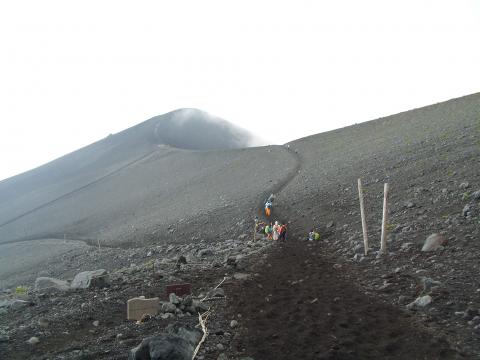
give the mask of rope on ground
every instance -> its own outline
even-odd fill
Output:
[[[194,360],[203,343],[207,337],[208,335],[208,330],[206,326],[206,323],[208,318],[211,313],[211,312],[210,308],[209,310],[202,314],[198,313],[199,321],[199,325],[201,326],[203,333],[203,335],[197,346],[194,351],[192,358],[192,360]]]
[[[211,291],[215,290],[221,286],[227,278],[228,277],[224,277],[223,280]],[[199,301],[203,302],[207,300],[211,300],[208,298],[208,294],[201,300]]]

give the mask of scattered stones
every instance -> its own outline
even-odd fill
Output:
[[[443,248],[443,247],[446,243],[446,239],[443,235],[435,233],[433,234],[432,234],[426,239],[422,249],[423,252],[435,251],[435,250]]]
[[[165,313],[175,313],[177,308],[175,305],[169,302],[165,302],[161,304],[161,311]]]
[[[140,320],[144,314],[153,315],[157,314],[160,306],[158,298],[145,299],[144,297],[139,297],[135,298],[127,300],[127,320]]]
[[[406,309],[423,308],[428,305],[433,301],[432,297],[430,295],[427,295],[419,297],[416,300],[406,306],[408,308]]]
[[[76,289],[86,289],[91,287],[95,287],[102,288],[109,285],[109,281],[108,274],[105,269],[98,269],[100,270],[89,271],[85,271],[77,274],[74,278],[71,284],[71,288]]]
[[[35,281],[34,288],[36,292],[48,293],[61,292],[66,291],[70,289],[70,284],[66,281],[48,277],[38,277]]]

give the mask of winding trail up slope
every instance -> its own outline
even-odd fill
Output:
[[[464,205],[456,190],[466,180],[477,189],[480,183],[480,175],[477,171],[480,157],[480,93],[362,124],[290,142],[290,148],[298,153],[300,167],[298,175],[291,178],[277,194],[274,217],[291,221],[287,243],[281,243],[269,257],[257,263],[252,271],[259,275],[231,289],[232,317],[241,314],[240,322],[245,324],[244,332],[236,341],[236,351],[261,359],[467,359],[480,357],[477,335],[465,323],[452,326],[447,330],[444,326],[458,323],[453,306],[457,311],[480,304],[471,290],[480,287],[478,280],[470,275],[475,266],[465,254],[480,254],[478,242],[466,241],[449,244],[450,252],[421,256],[420,245],[430,232],[443,231],[453,239],[460,238],[462,233],[479,234],[474,222],[458,220],[454,228],[444,215],[456,212],[451,218],[458,218]],[[391,234],[388,245],[393,258],[375,259],[375,252],[358,265],[353,258],[355,254],[363,252],[356,182],[358,177],[364,178],[370,241],[374,252],[379,246],[383,182],[389,182],[391,187],[390,210],[392,227],[409,229],[402,234]],[[405,311],[402,296],[410,303],[418,296],[419,268],[422,274],[442,280],[451,293],[433,295],[435,304],[424,310],[418,318]],[[311,226],[319,230],[323,240],[317,244],[304,241]],[[401,247],[406,242],[419,246],[402,255]],[[452,343],[470,347],[469,352],[457,351]],[[411,199],[416,203],[410,212],[404,203]],[[457,286],[460,273],[469,286]],[[433,273],[436,263],[442,263],[439,272]]]

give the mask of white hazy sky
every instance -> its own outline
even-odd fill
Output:
[[[283,143],[293,139],[480,91],[480,1],[404,1],[319,1],[208,1],[113,1],[19,0],[0,3],[0,179],[22,172],[154,116],[182,107],[195,107],[221,117],[256,133],[271,143]]]

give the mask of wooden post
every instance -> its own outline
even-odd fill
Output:
[[[383,212],[382,226],[381,237],[381,245],[380,252],[382,253],[386,253],[387,251],[386,241],[387,233],[388,212],[388,208],[387,203],[389,187],[388,183],[384,183],[384,191]]]
[[[367,255],[369,247],[368,240],[367,227],[365,213],[364,208],[363,195],[363,191],[362,187],[361,178],[359,178],[358,181],[358,186],[359,198],[361,215],[362,225],[364,244],[364,254]]]

